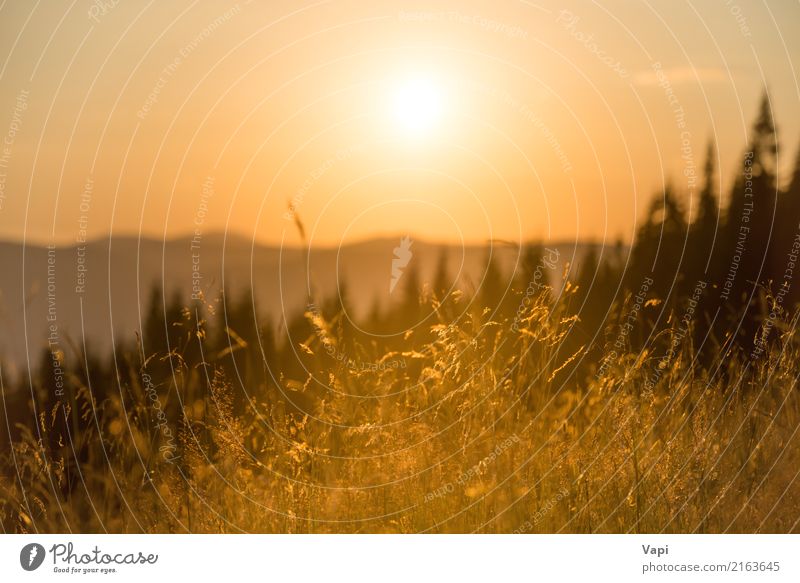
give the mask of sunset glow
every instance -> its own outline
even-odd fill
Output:
[[[444,100],[441,90],[431,79],[421,77],[405,80],[395,87],[391,102],[393,119],[398,129],[406,135],[417,138],[432,134],[441,120],[443,114]]]
[[[115,234],[177,237],[192,234],[206,179],[214,178],[203,233],[231,231],[266,244],[301,243],[293,222],[283,218],[287,206],[314,229],[313,245],[339,245],[348,226],[348,241],[409,232],[430,240],[450,238],[435,224],[420,224],[421,209],[410,207],[389,217],[351,225],[366,201],[422,198],[450,216],[466,242],[496,237],[518,242],[530,238],[632,240],[635,224],[650,196],[671,180],[688,207],[696,202],[700,165],[709,138],[718,145],[720,188],[729,190],[765,82],[769,87],[785,144],[779,168],[782,185],[789,179],[800,123],[790,110],[797,97],[792,57],[800,52],[797,37],[781,29],[797,19],[796,6],[786,3],[748,15],[745,30],[739,16],[709,5],[602,7],[594,3],[579,5],[461,2],[408,6],[379,0],[375,2],[300,3],[290,12],[275,3],[192,4],[155,3],[142,12],[131,2],[98,2],[53,16],[7,4],[1,49],[8,53],[0,93],[0,139],[12,130],[0,195],[4,217],[0,238],[74,242],[81,200],[89,178],[96,194],[85,223],[88,240]],[[741,39],[758,43],[758,59]]]
[[[414,0],[2,1],[0,9],[0,382],[0,528],[14,539],[3,547],[0,580],[20,580],[20,570],[59,574],[119,573],[125,581],[293,579],[349,583],[379,580],[479,583],[496,580],[638,581],[740,572],[767,581],[799,580],[790,538],[773,536],[800,532],[800,115],[800,0],[691,2]],[[315,545],[279,546],[292,537],[222,538],[226,533],[352,535]],[[153,554],[149,565],[102,560],[126,546]],[[410,545],[395,534],[471,534]],[[23,539],[59,533],[51,549]],[[491,533],[535,535],[489,543]],[[209,539],[181,540],[183,533],[208,533]]]

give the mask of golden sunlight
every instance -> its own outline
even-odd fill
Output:
[[[403,134],[416,138],[424,136],[428,138],[439,125],[444,113],[444,101],[442,89],[431,78],[419,76],[403,80],[392,87],[390,98],[391,116],[395,125]]]
[[[455,581],[466,583],[522,578],[634,582],[734,571],[771,583],[800,579],[800,384],[800,0],[691,2],[416,0],[228,0],[222,1],[0,0],[0,582],[62,574],[121,573],[121,579],[206,581],[297,578],[331,583]],[[242,543],[221,537],[179,550],[149,533],[368,534],[529,534],[522,542],[476,544],[472,539],[329,540],[312,546],[278,537]],[[119,565],[115,558],[140,550],[160,563]]]

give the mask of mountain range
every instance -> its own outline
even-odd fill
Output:
[[[160,285],[166,302],[179,291],[188,305],[192,297],[212,301],[224,286],[227,297],[239,297],[250,287],[260,314],[268,312],[279,325],[311,301],[320,301],[345,286],[356,319],[364,316],[374,305],[385,307],[403,296],[403,272],[415,268],[422,284],[431,280],[442,253],[446,254],[450,280],[456,286],[470,291],[478,288],[485,271],[487,254],[490,250],[507,281],[522,258],[518,247],[501,243],[462,246],[410,240],[408,265],[398,271],[392,292],[393,265],[402,237],[374,239],[340,247],[286,248],[256,244],[243,237],[217,234],[196,238],[185,237],[163,241],[151,238],[119,237],[91,241],[83,245],[53,247],[0,241],[0,328],[0,359],[7,374],[35,366],[50,337],[63,346],[80,347],[83,341],[95,348],[123,339],[130,340],[145,320],[153,287]],[[552,282],[559,280],[567,266],[576,266],[592,243],[563,242],[544,245],[558,252],[558,266],[547,274]]]

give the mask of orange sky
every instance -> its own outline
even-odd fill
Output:
[[[289,204],[302,220],[311,243],[328,246],[396,232],[429,239],[464,240],[550,238],[629,239],[649,197],[670,177],[689,203],[693,188],[683,171],[701,171],[708,137],[716,136],[726,191],[736,170],[764,83],[769,85],[784,151],[782,171],[789,173],[800,136],[798,83],[792,63],[800,53],[800,5],[796,2],[752,3],[509,2],[291,2],[131,2],[124,0],[84,0],[71,3],[5,2],[0,12],[0,239],[66,243],[113,234],[164,237],[229,230],[265,243],[299,242]],[[436,111],[409,115],[424,126],[411,133],[397,119],[397,102],[410,83],[422,82],[438,99]]]

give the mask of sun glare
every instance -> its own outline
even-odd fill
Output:
[[[391,105],[393,118],[397,126],[402,132],[412,136],[428,135],[437,125],[441,119],[443,112],[443,97],[440,89],[432,80],[425,78],[415,78],[406,80],[395,87],[393,92]]]

